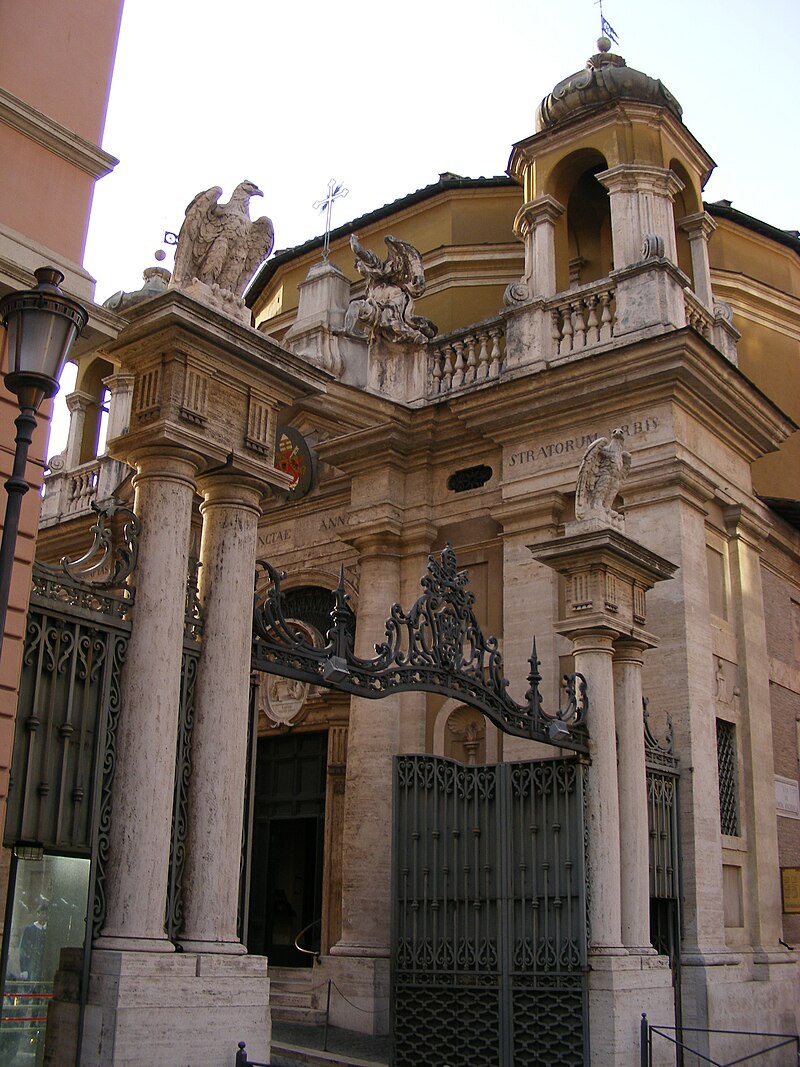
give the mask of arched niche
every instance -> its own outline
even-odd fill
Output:
[[[89,395],[93,398],[86,408],[78,457],[79,463],[91,462],[98,454],[102,415],[108,411],[108,391],[103,384],[103,379],[115,373],[115,366],[108,360],[99,356],[80,368],[76,383],[76,390]]]
[[[695,189],[695,186],[685,167],[676,159],[671,159],[669,167],[683,184],[683,189],[675,194],[673,201],[678,263],[680,270],[690,278],[693,289],[695,281],[693,273],[691,252],[689,239],[687,234],[679,225],[682,219],[695,214],[703,210],[702,201]]]
[[[499,734],[498,729],[478,711],[453,699],[447,699],[436,715],[433,732],[433,754],[448,757],[469,765],[489,764],[498,762],[500,757]]]
[[[608,276],[613,267],[613,255],[610,205],[607,191],[596,179],[595,175],[608,168],[607,160],[597,149],[588,147],[580,149],[564,158],[553,171],[552,195],[567,209],[556,225],[556,277],[557,291],[561,292]]]

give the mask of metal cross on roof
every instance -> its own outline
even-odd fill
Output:
[[[342,183],[337,183],[335,179],[331,179],[328,184],[328,191],[326,196],[322,199],[317,201],[313,204],[313,208],[326,213],[325,234],[323,248],[323,260],[327,261],[329,257],[330,234],[332,209],[334,201],[347,195],[349,191]]]

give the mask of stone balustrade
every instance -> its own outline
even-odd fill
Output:
[[[50,459],[51,469],[44,477],[44,492],[40,517],[40,526],[45,527],[66,519],[90,512],[93,502],[113,495],[119,484],[130,471],[125,465],[105,455],[68,470],[63,468],[63,457],[57,456]]]
[[[602,281],[565,294],[560,294],[547,303],[552,315],[552,334],[554,355],[565,355],[611,341],[615,333],[616,317],[615,289],[606,278]]]
[[[505,356],[505,323],[500,317],[442,337],[431,344],[429,350],[429,364],[428,397],[434,397],[443,395],[496,378],[502,373]]]
[[[687,325],[692,328],[708,340],[712,340],[714,321],[710,312],[691,290],[686,289],[684,293]]]

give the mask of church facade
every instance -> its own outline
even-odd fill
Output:
[[[396,1036],[396,1063],[410,1062],[435,1040],[403,997],[403,877],[414,878],[413,846],[427,832],[402,788],[411,756],[470,782],[501,764],[582,781],[584,808],[568,815],[581,839],[542,859],[560,833],[517,865],[534,871],[520,913],[543,916],[551,894],[542,871],[565,863],[582,933],[527,931],[508,947],[510,985],[574,950],[580,1041],[551,1062],[631,1063],[639,1051],[639,1020],[697,1029],[698,1050],[718,1060],[743,1048],[715,1029],[797,1034],[800,852],[800,546],[796,384],[800,351],[800,238],[701,197],[714,162],[682,122],[680,105],[661,83],[627,66],[602,43],[600,52],[541,103],[536,133],[513,147],[506,177],[470,179],[454,175],[331,232],[329,255],[319,239],[269,258],[241,303],[173,285],[152,269],[144,293],[115,307],[128,325],[80,366],[68,450],[49,478],[43,506],[42,559],[77,553],[89,503],[114,491],[133,505],[141,525],[131,637],[121,684],[103,927],[95,940],[84,1018],[84,1063],[101,1063],[113,1032],[118,1063],[133,1063],[146,1009],[158,1049],[187,1048],[193,1065],[246,1039],[251,1055],[269,1057],[269,996],[295,967],[319,1003],[330,980],[333,1023]],[[443,684],[359,695],[331,654],[315,682],[297,664],[327,646],[332,614],[346,597],[351,619],[350,675],[390,641],[386,622],[438,585],[427,559],[449,560],[450,545],[474,595],[474,627],[498,638],[509,692],[519,704],[538,685],[557,740],[575,741],[579,705],[564,705],[563,678],[578,672],[587,681],[586,752],[514,734]],[[194,694],[180,923],[165,932],[181,687],[187,568],[200,559],[199,602],[204,617]],[[252,644],[252,573],[257,557],[281,574],[282,674]],[[423,884],[407,912],[489,908],[480,892]],[[648,758],[658,750],[678,794],[665,827]],[[419,940],[459,982],[458,938],[441,931]],[[474,862],[493,880],[517,847],[503,818],[493,825],[504,855]],[[151,1014],[159,998],[179,995],[186,1010],[180,1036]],[[593,484],[588,512],[581,479],[602,448],[615,460]],[[95,458],[97,421],[106,388],[110,396],[108,453]],[[530,996],[543,1034],[560,1000],[547,1001],[544,982]],[[478,1008],[458,1023],[462,1042],[483,1026]],[[274,572],[260,569],[255,599],[268,603]],[[154,1004],[136,1001],[135,977],[147,976]],[[488,934],[483,976],[500,972]],[[451,873],[432,850],[417,867]]]

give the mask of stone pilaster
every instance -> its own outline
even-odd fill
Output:
[[[785,961],[786,953],[776,953],[781,935],[781,907],[774,783],[774,765],[769,664],[761,573],[761,550],[768,528],[765,521],[753,511],[738,505],[725,508],[725,520],[729,535],[729,555],[736,626],[740,699],[740,743],[743,760],[743,779],[739,784],[747,846],[745,893],[746,922],[750,930],[753,948],[767,961],[771,952]]]
[[[522,281],[528,286],[531,298],[537,299],[551,297],[557,292],[556,267],[555,224],[566,208],[548,193],[534,200],[525,203],[518,212],[513,225],[515,235],[525,244],[525,273]]]
[[[643,243],[646,235],[654,235],[663,239],[665,258],[677,265],[677,253],[673,204],[673,196],[683,188],[683,184],[671,170],[648,164],[624,163],[597,174],[596,178],[609,192],[612,232],[614,267],[618,270],[638,262],[643,258]]]
[[[342,937],[331,954],[388,958],[390,930],[392,809],[392,759],[398,750],[400,699],[396,694],[382,698],[379,708],[373,700],[353,697],[351,701],[348,743],[343,851]],[[369,659],[375,655],[375,642],[381,639],[391,605],[400,600],[400,550],[398,537],[393,531],[383,530],[352,539],[359,552],[359,597],[356,637],[356,655]]]
[[[107,439],[111,440],[127,432],[129,426],[135,378],[133,374],[119,372],[103,379],[103,384],[109,391],[111,395],[107,431]]]
[[[678,228],[687,234],[690,246],[693,277],[693,290],[698,299],[712,312],[714,303],[712,292],[708,247],[709,239],[716,229],[716,224],[711,216],[703,211],[685,217],[678,222]]]
[[[95,397],[90,394],[80,391],[73,391],[65,399],[70,416],[67,444],[64,452],[65,468],[69,472],[81,463],[81,457],[86,417],[87,411],[90,405],[96,402]]]
[[[622,943],[632,952],[651,952],[649,902],[649,837],[642,694],[642,671],[644,651],[651,646],[649,642],[620,637],[615,643],[613,664],[618,748],[619,822],[624,861],[621,866],[621,919]]]
[[[197,484],[204,498],[200,508],[203,518],[198,595],[204,610],[203,644],[195,687],[195,715],[192,736],[192,774],[189,797],[186,867],[184,875],[184,929],[181,941],[185,951],[240,953],[246,952],[237,935],[237,910],[234,902],[238,900],[249,704],[253,581],[260,505],[266,486],[258,480],[225,468],[202,476]]]
[[[590,954],[600,951],[604,954],[622,954],[621,915],[621,878],[619,800],[614,698],[613,652],[614,632],[603,627],[572,633],[575,667],[589,682],[591,716],[589,745],[591,760],[586,786],[586,814],[588,839]]]
[[[122,680],[121,713],[117,730],[109,856],[106,877],[107,916],[96,947],[173,951],[164,929],[180,686],[189,531],[196,473],[203,460],[189,451],[167,446],[138,451],[128,457],[136,467],[134,508],[141,522],[137,571],[136,614]]]

